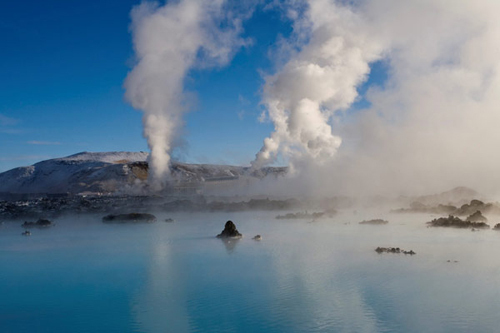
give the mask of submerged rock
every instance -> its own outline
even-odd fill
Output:
[[[447,217],[442,217],[426,223],[432,227],[445,227],[466,228],[489,228],[489,225],[483,222],[474,222],[461,220],[460,218],[451,215]]]
[[[475,222],[487,222],[487,218],[482,215],[481,211],[477,210],[479,211],[477,211],[466,218],[466,221]]]
[[[359,222],[359,224],[363,224],[378,225],[383,225],[389,223],[388,221],[381,219],[373,219],[371,220],[365,220],[361,222]]]
[[[166,220],[165,218],[165,222],[169,223],[173,223],[174,221],[175,220],[171,218],[167,218]]]
[[[151,214],[141,213],[130,213],[128,214],[121,214],[115,215],[111,214],[103,217],[102,220],[103,223],[149,223],[157,221],[155,216]]]
[[[224,229],[218,236],[217,234],[217,238],[240,238],[242,237],[242,233],[241,235],[236,228],[235,224],[231,221],[227,221],[225,225]]]
[[[378,253],[398,253],[396,254],[402,253],[406,255],[414,255],[416,254],[413,250],[407,251],[404,250],[399,248],[389,247],[378,247],[374,250]]]
[[[39,219],[35,222],[31,222],[25,221],[22,225],[22,227],[27,228],[33,227],[44,228],[50,227],[54,225],[50,220],[46,219]]]
[[[261,235],[257,235],[252,238],[252,239],[257,241],[261,241],[262,240],[262,236]]]
[[[28,230],[25,231],[21,234],[24,236],[30,236],[31,234],[32,233]]]

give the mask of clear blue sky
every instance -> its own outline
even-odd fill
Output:
[[[84,1],[52,0],[32,1],[6,1],[1,4],[0,17],[0,171],[31,164],[44,159],[69,155],[82,151],[148,151],[146,141],[142,136],[141,112],[134,110],[124,101],[122,84],[133,63],[133,53],[129,28],[131,8],[141,1],[129,0]],[[245,35],[255,41],[251,47],[241,50],[227,67],[217,70],[192,72],[187,81],[187,88],[197,94],[196,108],[185,117],[184,148],[175,154],[181,160],[196,163],[217,163],[248,164],[260,148],[263,140],[272,130],[272,124],[260,123],[257,119],[261,111],[259,92],[263,82],[259,71],[272,71],[272,63],[267,54],[279,34],[288,35],[291,30],[290,22],[282,21],[277,12],[257,10],[251,19],[244,24]],[[384,70],[377,69],[361,92],[374,81],[380,82],[385,75]]]

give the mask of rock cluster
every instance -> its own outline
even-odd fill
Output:
[[[217,238],[241,238],[242,236],[243,235],[237,231],[235,224],[231,221],[227,221],[225,225],[224,229],[218,236],[217,234]]]
[[[480,211],[486,214],[495,214],[500,215],[500,204],[496,203],[485,203],[479,200],[474,199],[469,202],[471,203],[463,204],[462,206],[458,207],[451,205],[444,205],[440,204],[436,206],[432,206],[423,204],[419,202],[413,202],[410,206],[410,208],[403,208],[392,211],[398,213],[418,213],[441,214],[445,214],[459,216],[468,216],[475,213],[475,212]]]
[[[378,247],[374,250],[378,253],[395,253],[397,254],[402,253],[406,255],[414,255],[416,254],[413,250],[407,251],[404,250],[399,248],[389,247]]]
[[[130,213],[128,214],[121,214],[115,215],[111,214],[103,217],[102,220],[103,223],[149,223],[157,221],[155,216],[151,214],[141,213]]]
[[[447,217],[442,217],[426,223],[432,227],[445,227],[466,228],[489,228],[489,225],[483,222],[477,222],[465,221],[457,217],[451,215]]]
[[[378,225],[383,225],[389,223],[388,221],[381,219],[374,219],[370,220],[366,220],[359,222],[359,224],[363,224]]]
[[[44,219],[39,219],[35,222],[31,222],[25,221],[22,225],[22,227],[27,228],[34,227],[41,228],[45,228],[50,227],[54,225],[50,220]]]
[[[487,222],[487,218],[482,215],[481,210],[480,212],[479,210],[474,213],[470,215],[466,218],[466,221],[475,222]]]
[[[308,213],[307,211],[303,212],[292,213],[288,213],[284,215],[278,215],[277,214],[276,219],[317,219],[325,217],[332,217],[338,212],[334,209],[330,209],[323,212],[318,212]]]

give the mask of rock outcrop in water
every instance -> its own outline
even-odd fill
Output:
[[[337,212],[337,211],[333,209],[329,209],[329,210],[322,212],[318,212],[308,213],[307,211],[303,212],[292,213],[288,213],[284,215],[278,215],[277,214],[276,219],[318,219],[326,217],[333,217]]]
[[[410,206],[410,208],[403,208],[391,211],[397,213],[417,213],[440,214],[445,214],[457,216],[468,216],[473,214],[477,211],[480,211],[486,214],[493,214],[500,215],[500,204],[496,203],[485,203],[482,201],[474,199],[469,202],[471,203],[464,204],[460,207],[456,207],[452,205],[446,205],[440,204],[436,206],[432,206],[423,204],[419,202],[413,202]]]
[[[388,224],[389,222],[385,220],[381,219],[374,219],[370,220],[366,220],[359,222],[359,224],[376,225],[381,225]]]
[[[446,205],[440,204],[436,206],[432,206],[428,205],[418,202],[413,202],[410,204],[410,208],[402,208],[391,211],[394,213],[416,213],[439,214],[452,214],[456,212],[457,207],[450,205]]]
[[[151,214],[141,213],[130,213],[128,214],[121,214],[115,215],[111,214],[103,217],[102,220],[103,223],[149,223],[157,221],[155,216]]]
[[[479,200],[472,200],[469,204],[465,204],[460,207],[455,213],[455,215],[464,216],[470,215],[475,213],[476,211],[480,211],[486,214],[500,214],[500,206],[496,203],[485,203]]]
[[[466,228],[476,228],[480,229],[489,228],[489,225],[483,222],[477,222],[465,221],[457,217],[451,215],[447,217],[442,217],[426,223],[432,227],[443,227]]]
[[[261,241],[262,240],[262,236],[261,235],[257,235],[252,238],[252,239],[257,241]]]
[[[496,224],[493,228],[493,230],[500,230],[500,223]]]
[[[393,253],[397,254],[402,253],[406,255],[414,255],[416,254],[413,250],[407,251],[404,250],[399,248],[389,247],[378,247],[374,250],[378,253]]]
[[[22,225],[22,227],[27,228],[35,227],[40,228],[46,228],[50,227],[54,225],[50,220],[46,219],[39,219],[35,222],[31,222],[25,221]]]
[[[30,236],[31,234],[32,233],[28,230],[25,231],[21,234],[24,236]]]
[[[487,222],[487,218],[482,215],[481,210],[480,212],[479,210],[474,213],[470,215],[466,218],[466,221],[475,222]]]
[[[224,229],[218,236],[217,234],[217,238],[240,238],[243,236],[242,235],[236,228],[235,224],[231,221],[227,221],[225,225]]]

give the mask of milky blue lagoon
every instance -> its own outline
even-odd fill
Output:
[[[109,225],[101,223],[100,216],[82,216],[56,219],[57,226],[46,230],[32,229],[32,237],[22,237],[20,223],[6,222],[0,227],[0,332],[490,332],[498,330],[500,307],[500,232],[434,228],[426,228],[425,223],[432,217],[424,215],[341,214],[334,218],[311,223],[301,220],[275,220],[276,213],[247,212],[226,214],[192,214],[158,215],[159,221],[153,224],[131,225]],[[245,238],[227,243],[215,238],[229,218],[233,220]],[[418,252],[415,256],[399,254],[378,254],[373,250],[378,246],[395,246]],[[391,223],[380,226],[358,225],[359,220],[385,217]],[[260,242],[250,239],[257,234],[264,236]],[[174,217],[175,223],[161,222],[167,217]]]

